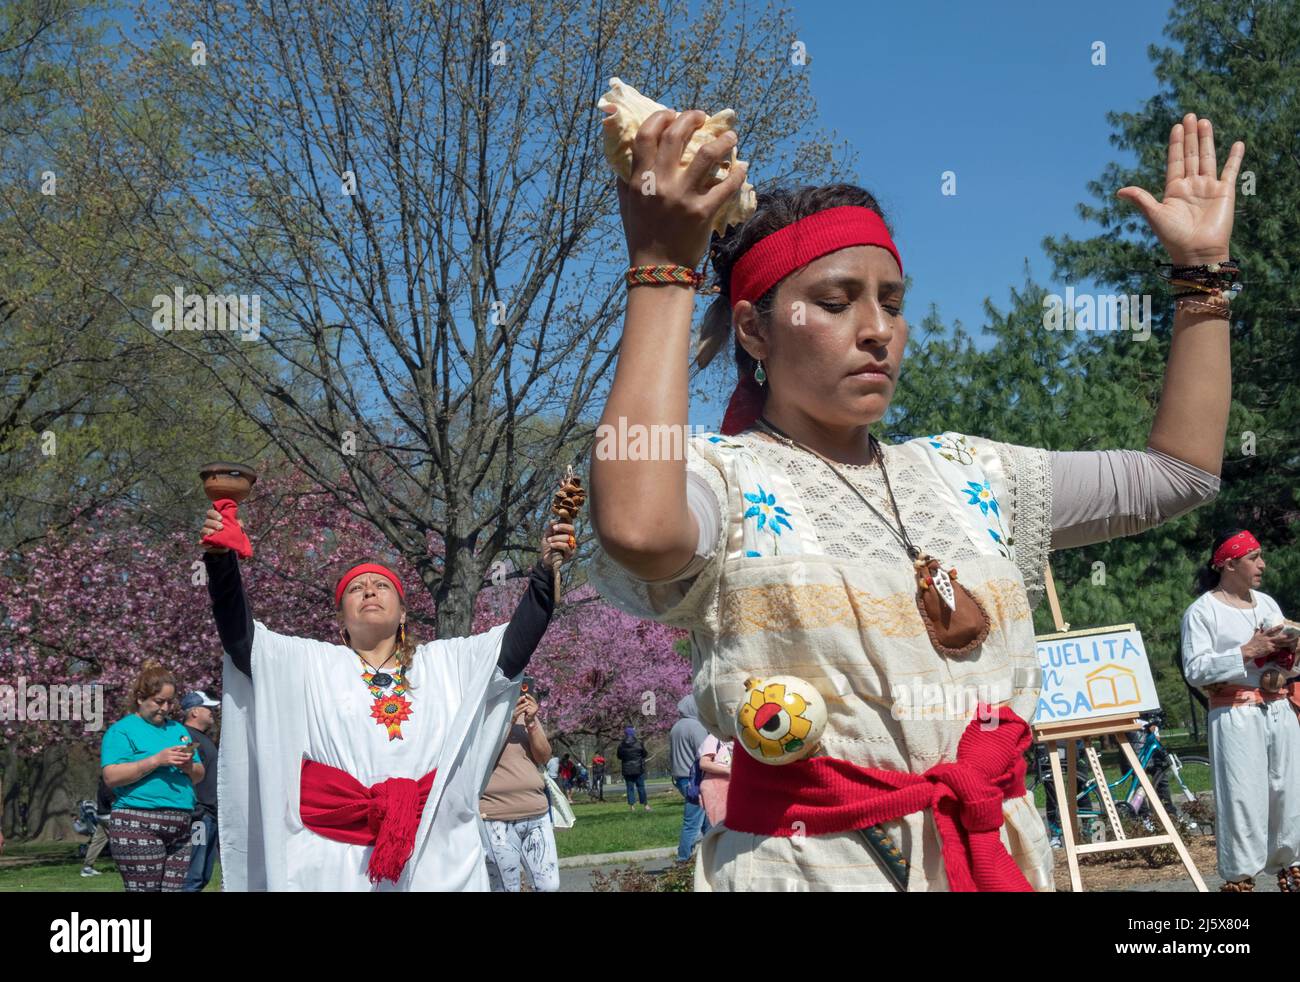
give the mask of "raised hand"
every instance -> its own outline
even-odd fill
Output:
[[[574,533],[574,526],[567,523],[550,523],[542,541],[542,562],[544,566],[554,566],[571,558],[576,548],[576,539]]]
[[[1175,265],[1196,265],[1215,263],[1229,258],[1229,244],[1234,214],[1235,186],[1246,145],[1240,141],[1233,143],[1221,174],[1217,176],[1217,162],[1211,121],[1188,112],[1181,123],[1173,125],[1169,139],[1166,178],[1163,201],[1158,201],[1143,188],[1130,186],[1117,190],[1117,197],[1130,201],[1140,209]]]
[[[202,539],[220,532],[224,526],[221,514],[214,508],[209,508],[206,513],[204,523],[200,535],[201,541],[204,551],[218,554],[230,552],[228,548],[203,543]]]
[[[703,145],[685,168],[680,165],[683,152],[692,135],[709,117],[698,109],[677,114],[663,109],[647,118],[634,137],[632,183],[616,180],[619,203],[631,262],[635,265],[673,263],[695,268],[708,246],[713,220],[719,209],[743,185],[747,169],[741,161],[731,168],[726,179],[710,188],[705,186],[707,176],[735,148],[735,134],[728,133]],[[652,185],[644,176],[653,171]]]

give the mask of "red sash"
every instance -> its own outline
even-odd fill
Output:
[[[994,713],[982,705],[959,741],[956,762],[939,764],[922,774],[867,768],[833,757],[816,757],[781,765],[763,764],[741,749],[733,757],[726,809],[726,826],[739,832],[776,836],[837,834],[891,821],[927,808],[932,809],[951,891],[1029,891],[1033,889],[1004,846],[998,832],[1003,823],[1002,802],[1026,794],[1024,753],[1031,741],[1029,726],[1007,706]],[[990,720],[987,730],[980,720]]]
[[[1281,690],[1275,693],[1266,692],[1259,688],[1227,684],[1216,685],[1210,692],[1210,708],[1218,708],[1224,706],[1255,705],[1289,698],[1294,707],[1300,712],[1300,685],[1293,679]]]
[[[369,878],[374,884],[385,878],[396,883],[413,851],[421,815],[434,781],[436,769],[417,781],[406,778],[391,778],[367,788],[345,771],[317,762],[304,760],[302,764],[300,814],[304,825],[324,837],[351,844],[374,846],[369,863]]]

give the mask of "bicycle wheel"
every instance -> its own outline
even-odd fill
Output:
[[[1182,804],[1188,802],[1183,788],[1200,798],[1204,793],[1213,791],[1212,770],[1208,758],[1198,755],[1179,755],[1180,766],[1177,780],[1171,782],[1170,791],[1177,803]]]

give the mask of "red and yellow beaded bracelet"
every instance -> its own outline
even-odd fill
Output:
[[[688,285],[697,289],[703,285],[704,275],[684,265],[672,264],[655,264],[630,267],[626,272],[627,286],[677,284]]]

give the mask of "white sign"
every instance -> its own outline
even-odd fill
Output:
[[[1129,624],[1044,635],[1037,638],[1036,651],[1042,670],[1042,686],[1036,715],[1032,722],[1038,725],[1138,713],[1160,708],[1155,685],[1141,635],[1133,624]]]

